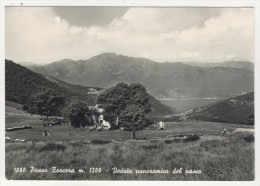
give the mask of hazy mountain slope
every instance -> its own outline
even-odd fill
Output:
[[[254,123],[254,94],[253,92],[243,95],[235,97],[213,104],[207,106],[198,111],[194,111],[194,112],[188,115],[188,119],[195,120],[209,121],[220,122],[229,123],[244,124],[253,125]]]
[[[40,66],[36,64],[31,62],[20,62],[18,63],[17,61],[17,64],[21,65],[25,67],[38,66]]]
[[[171,115],[169,114],[177,113],[176,109],[170,107],[161,103],[160,101],[156,100],[153,96],[149,95],[150,102],[152,107],[152,114],[155,115]]]
[[[60,80],[51,76],[45,75],[43,75],[46,79],[59,85],[60,86],[70,90],[72,92],[83,95],[87,94],[92,95],[96,95],[103,90],[104,90],[103,88],[95,87],[86,87],[84,86],[71,84]]]
[[[254,83],[254,72],[246,68],[214,67],[202,67],[179,63],[159,63],[143,58],[135,58],[109,53],[105,53],[86,60],[73,61],[68,59],[42,66],[38,67],[30,67],[33,71],[53,76],[64,81],[75,84],[86,86],[108,88],[120,82],[133,83],[140,83],[144,85],[153,96],[158,97],[228,97],[246,92],[253,91]]]
[[[253,71],[254,69],[254,64],[250,62],[246,61],[226,61],[224,62],[215,63],[199,62],[182,62],[189,65],[190,65],[202,67],[222,67],[239,68],[248,69]]]
[[[5,81],[6,85],[6,100],[13,101],[17,103],[24,104],[28,103],[38,92],[48,89],[50,89],[58,95],[63,95],[68,102],[75,99],[80,100],[84,100],[87,104],[91,105],[95,105],[97,96],[99,92],[104,89],[97,87],[86,87],[78,85],[74,85],[46,75],[38,74],[26,68],[11,61],[6,60],[6,77]],[[158,114],[172,114],[172,109],[164,105],[150,96],[150,100],[153,108],[153,112],[156,112]]]

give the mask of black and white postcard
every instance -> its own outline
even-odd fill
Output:
[[[5,3],[3,7],[4,13],[4,70],[4,101],[2,105],[5,119],[2,127],[4,131],[4,169],[4,179],[9,183],[13,180],[54,180],[89,181],[248,181],[252,184],[256,184],[256,142],[255,85],[256,57],[256,6],[250,6],[187,6],[146,6],[126,4],[96,6],[65,4],[29,4],[25,2]]]

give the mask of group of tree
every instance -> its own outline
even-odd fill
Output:
[[[141,129],[149,124],[149,120],[145,117],[151,110],[151,105],[149,101],[149,96],[146,91],[145,87],[139,84],[132,84],[120,83],[115,86],[108,89],[98,96],[97,101],[100,107],[104,108],[104,119],[110,122],[110,123],[114,128],[119,127],[123,127],[129,130],[136,130]],[[35,111],[39,114],[45,115],[47,118],[52,115],[61,115],[69,119],[72,126],[75,127],[90,126],[95,124],[92,118],[93,114],[98,114],[95,110],[91,110],[85,102],[81,100],[75,101],[71,101],[68,105],[64,106],[65,97],[54,95],[50,90],[46,90],[36,95],[34,102],[34,107]],[[118,118],[118,126],[116,126],[116,121]]]
[[[33,105],[30,107],[29,108],[31,112],[34,112],[38,114],[45,115],[47,118],[47,122],[49,117],[50,116],[55,115],[57,116],[61,114],[61,110],[64,106],[65,102],[65,97],[61,95],[57,95],[54,93],[49,89],[48,89],[41,92],[37,93],[33,101]]]
[[[147,114],[151,112],[151,105],[149,101],[149,96],[146,91],[145,87],[139,84],[132,84],[120,83],[106,90],[97,97],[97,103],[100,107],[104,109],[104,114],[103,112],[104,119],[108,121],[112,126],[112,128],[116,128],[123,127],[127,130],[136,130],[141,129],[149,124],[150,122],[146,117]],[[90,126],[95,124],[92,117],[94,115],[98,116],[99,114],[96,110],[90,109],[86,103],[82,101],[74,101],[68,106],[64,109],[63,116],[70,119],[71,125],[75,127]],[[116,125],[116,121],[118,118],[118,125]]]
[[[118,117],[118,127],[124,127],[129,130],[133,130],[133,129],[137,130],[142,128],[149,124],[149,120],[145,116],[152,111],[148,93],[146,91],[145,87],[139,84],[131,84],[129,85],[125,83],[120,83],[115,86],[108,89],[98,96],[97,102],[104,110],[104,118],[113,125]]]
[[[72,101],[70,105],[66,107],[66,108],[62,114],[64,117],[69,119],[70,121],[70,125],[76,128],[80,127],[93,125],[92,112],[86,103],[82,101]]]

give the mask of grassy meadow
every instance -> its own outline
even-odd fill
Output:
[[[6,106],[6,128],[10,127],[28,125],[34,127],[31,129],[6,132],[7,137],[17,138],[27,140],[23,143],[19,142],[6,142],[6,178],[17,180],[131,180],[243,180],[254,180],[254,141],[249,137],[253,135],[247,132],[233,133],[229,135],[221,135],[221,131],[225,128],[232,132],[238,128],[254,128],[249,126],[207,122],[190,122],[166,123],[166,130],[161,131],[155,130],[144,130],[136,132],[136,140],[132,140],[132,132],[118,130],[110,131],[90,131],[86,128],[76,129],[69,129],[67,125],[51,127],[43,127],[44,122],[40,118],[43,116],[31,115],[11,106]],[[175,136],[182,134],[192,134],[200,135],[199,139],[190,141],[176,140]],[[74,169],[75,173],[51,173],[52,166],[61,169]],[[168,170],[168,173],[140,173],[144,170]],[[116,173],[112,171],[116,168],[125,170],[128,169],[133,173]],[[32,172],[30,167],[34,167],[38,169],[45,169],[49,172]],[[42,136],[42,130],[51,130],[51,136]],[[182,168],[181,173],[171,173],[175,169],[177,170]],[[74,135],[68,135],[67,130],[71,130]],[[24,172],[16,168],[27,168]]]
[[[6,143],[6,175],[7,179],[27,179],[31,180],[36,179],[53,179],[64,180],[79,179],[102,180],[254,180],[254,144],[245,142],[241,140],[239,135],[234,136],[220,137],[215,139],[205,138],[195,142],[176,142],[169,140],[148,140],[99,143],[95,142],[87,144],[85,143],[72,143],[68,142],[60,143]],[[135,170],[148,170],[146,169],[158,170],[162,169],[169,170],[169,174],[136,174]],[[61,168],[74,168],[76,173],[52,173],[50,169],[54,166]],[[119,169],[126,168],[133,170],[133,174],[114,174],[112,170],[113,166]],[[43,169],[46,168],[49,172],[45,173],[30,173],[30,166]],[[15,173],[13,169],[16,167],[25,167],[28,171],[24,173]],[[201,174],[185,174],[185,170],[201,170]],[[101,168],[101,173],[89,173],[91,167]],[[175,169],[183,168],[182,174],[174,174],[171,172]],[[77,173],[78,169],[83,169],[86,173]]]

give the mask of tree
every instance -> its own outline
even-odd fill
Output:
[[[92,125],[92,115],[91,110],[90,110],[85,102],[77,101],[75,102],[73,102],[68,106],[63,114],[65,117],[70,119],[71,126],[76,127],[74,128],[90,125]]]
[[[52,92],[52,91],[48,89],[44,91],[37,94],[35,98],[33,107],[31,108],[34,108],[38,114],[41,114],[46,116],[48,121],[49,116],[54,115],[59,115],[60,110],[63,105],[65,100],[63,96],[58,96],[53,93]]]
[[[141,129],[146,125],[146,121],[145,117],[151,110],[151,105],[149,101],[149,97],[146,91],[145,87],[139,84],[132,84],[128,86],[126,83],[119,83],[119,84],[105,91],[98,97],[97,102],[104,108],[105,112],[104,116],[106,120],[107,120],[112,124],[116,117],[119,117],[119,127],[125,127],[129,130],[136,129]]]

